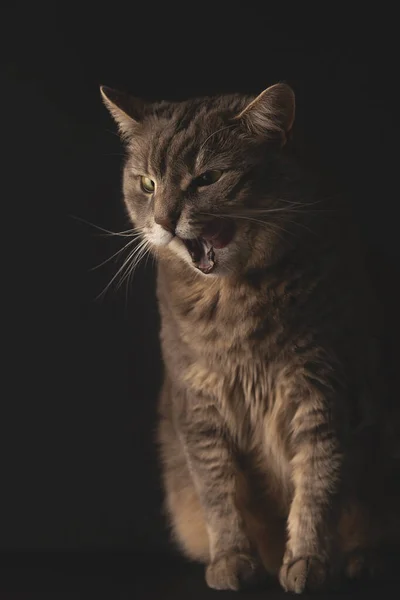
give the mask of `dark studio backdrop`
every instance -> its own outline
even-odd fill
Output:
[[[274,23],[264,2],[257,9],[241,8],[234,19],[198,7],[183,21],[163,10],[130,8],[126,15],[109,6],[106,14],[61,11],[43,18],[36,14],[24,20],[20,41],[8,55],[6,68],[10,105],[3,114],[3,123],[10,136],[9,169],[14,216],[8,229],[8,252],[14,267],[7,293],[11,311],[5,316],[4,330],[12,326],[8,337],[6,374],[11,375],[5,424],[0,522],[0,545],[3,550],[89,549],[169,551],[161,510],[161,495],[154,440],[156,398],[162,373],[158,343],[158,322],[152,260],[138,268],[128,287],[112,284],[102,299],[96,299],[122,264],[120,258],[92,270],[122,247],[125,239],[105,234],[85,221],[114,232],[129,228],[121,198],[122,149],[114,124],[100,101],[99,83],[119,87],[146,98],[183,98],[193,95],[237,90],[256,93],[282,79],[292,85],[297,95],[298,130],[335,178],[335,183],[354,200],[364,232],[371,245],[383,255],[389,281],[398,281],[398,233],[397,140],[394,130],[396,61],[389,17],[358,15],[357,21],[329,13]]]

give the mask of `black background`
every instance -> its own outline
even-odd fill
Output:
[[[121,265],[121,260],[93,269],[122,246],[124,238],[104,235],[86,222],[117,232],[129,227],[121,201],[120,180],[123,153],[112,121],[100,100],[99,84],[115,85],[147,98],[183,98],[193,95],[237,90],[256,93],[280,79],[289,82],[296,91],[299,135],[303,135],[321,163],[335,176],[336,183],[353,198],[368,243],[383,253],[392,280],[398,281],[397,213],[398,209],[396,111],[396,48],[392,15],[323,13],[294,14],[289,10],[275,18],[265,2],[253,7],[231,3],[219,12],[211,5],[187,6],[185,10],[162,6],[108,6],[106,10],[24,12],[8,50],[5,63],[5,107],[1,113],[7,148],[6,181],[10,177],[3,213],[6,245],[3,280],[5,308],[3,313],[4,383],[2,403],[5,409],[3,443],[0,542],[1,550],[108,550],[170,552],[160,507],[161,495],[154,442],[155,408],[161,373],[158,340],[158,317],[154,294],[154,269],[151,262],[138,268],[129,288],[113,285],[103,299],[95,300]]]

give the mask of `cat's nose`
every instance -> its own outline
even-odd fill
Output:
[[[158,216],[160,217],[155,216],[154,221],[162,227],[167,231],[175,235],[175,231],[178,219],[171,216]]]

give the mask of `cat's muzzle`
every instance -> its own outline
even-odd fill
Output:
[[[205,274],[211,273],[217,263],[217,256],[215,251],[224,248],[232,241],[235,231],[235,226],[232,220],[229,219],[215,218],[208,223],[203,229],[200,237],[189,239],[182,239],[191,257],[194,266]]]

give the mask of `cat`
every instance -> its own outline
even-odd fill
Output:
[[[158,434],[167,509],[174,538],[186,557],[206,564],[206,582],[211,588],[236,590],[263,578],[265,572],[277,578],[284,590],[298,593],[330,585],[344,574],[356,578],[365,569],[374,569],[378,548],[398,542],[400,497],[388,490],[399,466],[390,458],[392,439],[386,426],[392,422],[381,361],[379,312],[364,266],[363,253],[344,202],[324,189],[319,177],[300,164],[292,143],[296,96],[289,84],[277,83],[257,95],[227,94],[178,102],[147,102],[101,86],[102,99],[116,122],[127,151],[123,177],[123,193],[129,217],[157,259],[157,293],[161,318],[161,341],[165,375],[160,397]]]

